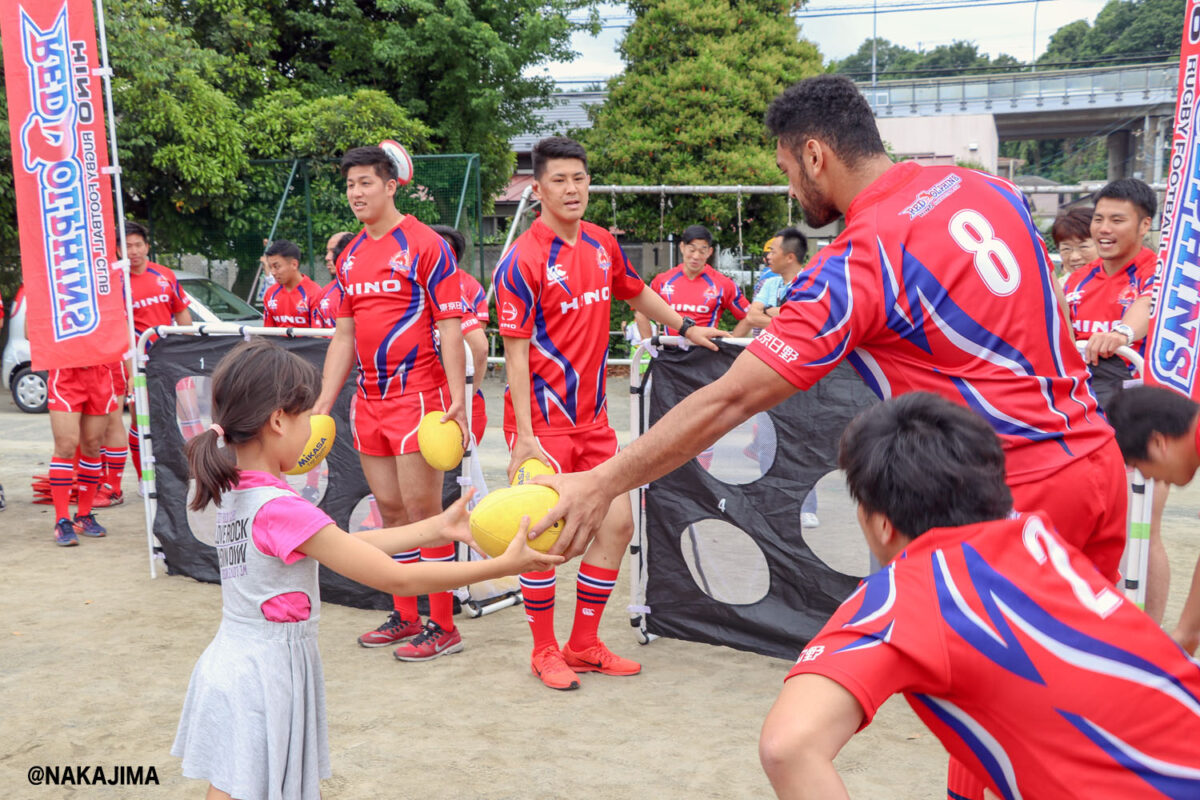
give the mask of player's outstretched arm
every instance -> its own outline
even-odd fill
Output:
[[[470,534],[468,504],[474,493],[475,489],[467,489],[458,500],[441,513],[413,523],[396,527],[358,531],[350,534],[391,555],[422,547],[433,547],[452,541],[463,542],[474,547],[475,543]]]
[[[778,797],[784,800],[826,800],[850,797],[832,762],[856,731],[863,719],[863,711],[856,698],[839,684],[823,675],[801,674],[788,680],[764,722],[759,744],[760,761]]]
[[[382,550],[356,536],[350,536],[333,524],[324,527],[301,545],[298,550],[336,572],[363,584],[388,593],[404,596],[451,590],[468,584],[526,572],[550,569],[563,561],[560,557],[540,553],[529,548],[525,536],[517,536],[500,558],[466,562],[429,562],[406,564],[396,562]],[[528,528],[527,518],[522,525],[523,530]]]
[[[672,309],[661,296],[646,286],[641,293],[627,301],[634,310],[641,313],[650,319],[678,330],[683,322],[682,316]],[[690,328],[684,336],[691,342],[705,347],[711,350],[718,350],[717,345],[711,340],[727,336],[727,332],[714,328],[695,325]]]
[[[564,528],[551,552],[565,554],[569,559],[583,552],[598,528],[614,498],[664,475],[685,463],[753,414],[774,406],[795,392],[795,387],[753,354],[745,351],[735,361],[728,372],[716,381],[694,392],[673,408],[644,434],[603,464],[587,472],[537,477],[534,482],[550,485],[560,494],[559,501],[532,530],[538,535],[560,519],[564,519]]]
[[[339,317],[336,323],[335,332],[328,346],[324,363],[321,392],[313,408],[313,414],[329,414],[338,396],[353,363],[355,330],[353,317]]]

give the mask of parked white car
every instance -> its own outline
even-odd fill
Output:
[[[11,313],[6,320],[8,337],[0,363],[0,379],[4,388],[9,390],[17,407],[28,413],[40,413],[46,411],[48,398],[46,373],[32,371],[29,343],[26,337],[26,305],[23,292],[18,290]],[[256,322],[262,320],[262,313],[228,290],[204,276],[183,271],[175,271],[176,276],[189,299],[192,317],[197,322]]]

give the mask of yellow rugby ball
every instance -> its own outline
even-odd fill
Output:
[[[531,483],[532,478],[539,475],[550,475],[555,474],[553,468],[549,466],[539,459],[535,458],[530,458],[522,462],[514,476],[511,486],[517,486]]]
[[[533,484],[528,484],[496,490],[490,493],[479,502],[470,514],[469,521],[471,533],[480,550],[493,558],[501,555],[518,532],[522,517],[529,516],[531,528],[538,523],[558,501],[558,493],[549,487]],[[545,553],[554,545],[563,529],[563,523],[560,519],[555,525],[528,543],[531,548]]]
[[[320,464],[330,452],[335,438],[335,421],[330,415],[311,415],[310,420],[310,436],[295,466],[285,472],[289,475],[297,475],[306,473]]]
[[[435,411],[424,415],[417,432],[419,449],[426,462],[433,468],[444,472],[452,469],[460,463],[464,454],[461,429],[454,421],[440,422],[445,412]]]

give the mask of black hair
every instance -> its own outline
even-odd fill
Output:
[[[702,225],[696,224],[688,227],[683,231],[680,237],[680,243],[683,244],[698,240],[703,240],[711,247],[714,242],[712,234],[709,229]]]
[[[1110,425],[1114,428],[1118,445],[1126,462],[1148,458],[1148,445],[1152,434],[1156,432],[1170,438],[1176,438],[1186,435],[1200,410],[1200,405],[1178,392],[1161,387],[1137,386],[1119,391],[1108,401],[1105,411]]]
[[[580,143],[570,138],[561,136],[550,136],[542,139],[535,144],[531,153],[534,180],[540,180],[546,170],[546,162],[552,159],[577,159],[583,162],[584,171],[587,172],[587,156],[586,151]]]
[[[322,378],[316,367],[299,356],[262,338],[255,338],[237,345],[220,360],[211,378],[212,421],[224,430],[223,437],[227,445],[234,446],[255,440],[274,412],[280,409],[289,414],[298,414],[311,408],[316,401]],[[195,481],[195,495],[189,506],[192,510],[201,511],[237,483],[238,472],[231,447],[218,448],[218,433],[210,428],[189,441],[185,450],[190,472]]]
[[[978,415],[937,395],[923,392],[913,392],[882,402],[859,414],[847,427],[841,438],[838,464],[845,471],[850,495],[867,513],[882,513],[900,534],[913,539],[933,528],[960,526],[1003,518],[1012,510],[1012,497],[1005,481],[1005,459],[1000,440],[990,426]]]
[[[886,153],[873,113],[867,101],[852,80],[842,75],[821,75],[799,81],[780,94],[768,108],[765,121],[769,132],[780,140],[784,146],[797,153],[807,139],[818,139],[827,144],[841,160],[852,167],[864,158]]]
[[[1094,208],[1089,207],[1078,207],[1065,211],[1060,212],[1056,217],[1051,227],[1051,235],[1056,245],[1070,239],[1086,240],[1091,238],[1091,221],[1094,214]]]
[[[783,252],[793,254],[802,265],[807,257],[808,245],[808,238],[796,227],[787,227],[777,231],[775,237],[780,239],[780,247]]]
[[[1143,181],[1133,178],[1122,178],[1111,182],[1095,193],[1093,200],[1096,204],[1102,198],[1130,201],[1141,213],[1141,217],[1153,217],[1157,209],[1157,198],[1153,189]]]
[[[149,236],[148,229],[140,223],[132,220],[127,220],[124,224],[124,233],[126,238],[135,235],[142,237],[143,241],[149,244]]]
[[[461,260],[462,254],[465,250],[466,242],[464,235],[459,231],[451,226],[438,224],[430,226],[432,230],[442,237],[449,245],[454,254],[456,262]]]
[[[279,256],[285,259],[292,259],[298,261],[301,259],[301,251],[298,245],[285,239],[272,242],[265,252],[265,256]]]
[[[399,174],[396,165],[381,147],[373,145],[353,148],[349,150],[343,155],[340,166],[343,177],[347,176],[350,168],[357,166],[371,166],[382,181],[393,180],[399,180]]]
[[[334,244],[332,255],[335,264],[342,253],[354,240],[356,234],[350,233],[343,233]]]

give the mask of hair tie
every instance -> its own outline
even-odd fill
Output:
[[[214,422],[209,426],[209,430],[215,431],[219,438],[224,438],[225,432],[222,426]]]

